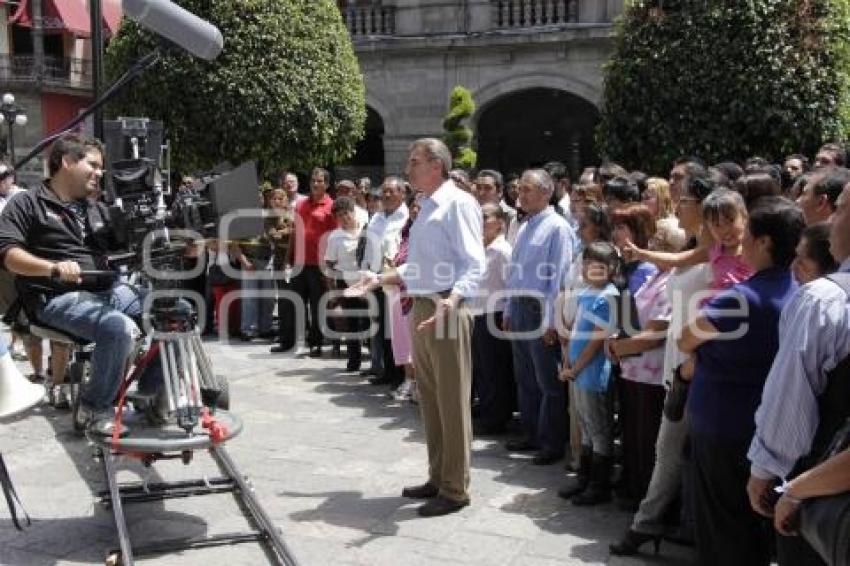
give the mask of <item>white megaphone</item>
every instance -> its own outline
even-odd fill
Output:
[[[44,396],[44,387],[32,383],[21,374],[11,357],[10,352],[0,356],[0,419],[5,419],[19,414],[29,409],[40,402]]]

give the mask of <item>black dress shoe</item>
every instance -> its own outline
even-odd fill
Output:
[[[402,491],[402,496],[406,498],[417,499],[428,499],[436,497],[439,491],[437,487],[430,483],[426,483],[415,486],[404,487]]]
[[[439,495],[418,508],[417,513],[423,517],[431,517],[440,516],[456,512],[469,505],[469,501],[457,501]]]
[[[361,361],[359,360],[348,360],[346,367],[346,370],[350,372],[357,371],[360,369]]]
[[[386,385],[390,384],[394,381],[393,378],[385,373],[383,373],[368,379],[368,382],[372,385]]]
[[[564,457],[564,453],[559,453],[546,450],[542,450],[533,456],[532,463],[535,465],[548,465],[560,461]]]
[[[497,435],[504,434],[508,427],[503,423],[490,423],[479,421],[473,421],[473,434],[478,435]]]
[[[293,347],[290,347],[282,345],[275,345],[270,348],[270,352],[273,353],[285,353],[289,352],[293,350]]]
[[[659,554],[661,540],[661,536],[642,533],[628,529],[624,537],[619,542],[609,545],[610,554],[618,556],[632,556],[638,554],[640,547],[647,542],[652,541],[655,555]]]
[[[311,347],[308,355],[312,358],[321,358],[322,356],[322,352],[321,347]]]
[[[377,370],[370,368],[369,369],[365,369],[360,371],[359,374],[364,377],[372,375],[378,375]]]
[[[536,443],[526,438],[522,438],[524,439],[513,440],[506,442],[505,447],[508,451],[515,452],[526,452],[534,450],[538,448]]]

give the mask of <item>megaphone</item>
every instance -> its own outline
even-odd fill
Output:
[[[15,416],[29,409],[40,402],[44,396],[44,387],[32,383],[21,374],[8,352],[0,357],[0,420]]]

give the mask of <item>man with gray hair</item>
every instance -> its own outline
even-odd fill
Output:
[[[391,263],[399,249],[401,241],[401,232],[408,219],[409,213],[405,201],[404,181],[398,176],[387,176],[380,188],[382,209],[373,215],[368,225],[363,255],[360,264],[362,269],[378,274]],[[376,289],[374,294],[378,307],[378,331],[370,340],[371,366],[363,375],[373,374],[369,382],[375,385],[387,384],[394,387],[400,384],[403,379],[403,372],[396,367],[389,338],[386,297],[381,289]]]
[[[506,289],[510,294],[504,316],[504,330],[524,333],[532,337],[513,338],[512,344],[518,393],[518,399],[524,432],[524,438],[506,443],[506,449],[513,451],[537,451],[532,463],[545,466],[559,460],[564,456],[567,433],[564,388],[557,375],[560,356],[559,341],[555,325],[554,305],[566,268],[571,264],[575,235],[565,219],[554,211],[549,203],[554,190],[554,182],[548,173],[540,168],[524,171],[519,184],[519,206],[529,215],[519,229],[513,251]]]
[[[397,269],[372,278],[364,285],[367,289],[376,285],[404,283],[413,299],[413,356],[428,451],[429,473],[428,481],[421,485],[404,488],[403,497],[430,500],[417,510],[422,517],[438,516],[458,511],[469,504],[470,461],[472,432],[471,419],[471,345],[472,317],[466,303],[475,295],[485,265],[481,209],[473,196],[457,187],[449,178],[451,155],[444,143],[434,138],[422,138],[412,145],[405,171],[413,188],[422,191],[421,210],[411,229],[408,262]]]

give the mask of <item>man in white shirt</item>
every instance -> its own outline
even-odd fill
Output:
[[[283,174],[282,184],[287,193],[288,199],[291,207],[294,209],[299,202],[307,197],[307,196],[298,192],[299,183],[296,174],[291,172],[287,172]]]
[[[365,270],[375,273],[379,273],[392,262],[399,248],[401,237],[401,231],[409,217],[408,209],[404,201],[404,182],[400,177],[388,176],[380,188],[382,209],[372,216],[367,229],[365,249],[361,267]],[[377,319],[379,332],[371,339],[371,367],[369,372],[375,376],[369,382],[375,385],[387,384],[393,386],[400,384],[403,379],[403,371],[395,365],[389,340],[389,330],[385,297],[381,288],[374,291],[379,311]]]
[[[418,509],[418,514],[427,517],[443,515],[458,511],[469,504],[469,473],[472,435],[470,397],[471,393],[471,347],[472,317],[466,303],[475,296],[485,265],[481,209],[473,196],[457,187],[449,178],[451,155],[444,143],[434,138],[423,138],[413,143],[406,169],[411,185],[422,192],[421,210],[411,229],[408,261],[394,272],[385,272],[373,278],[367,286],[404,283],[413,299],[412,321],[414,363],[428,451],[428,481],[421,485],[407,487],[401,492],[404,497],[430,500]]]

